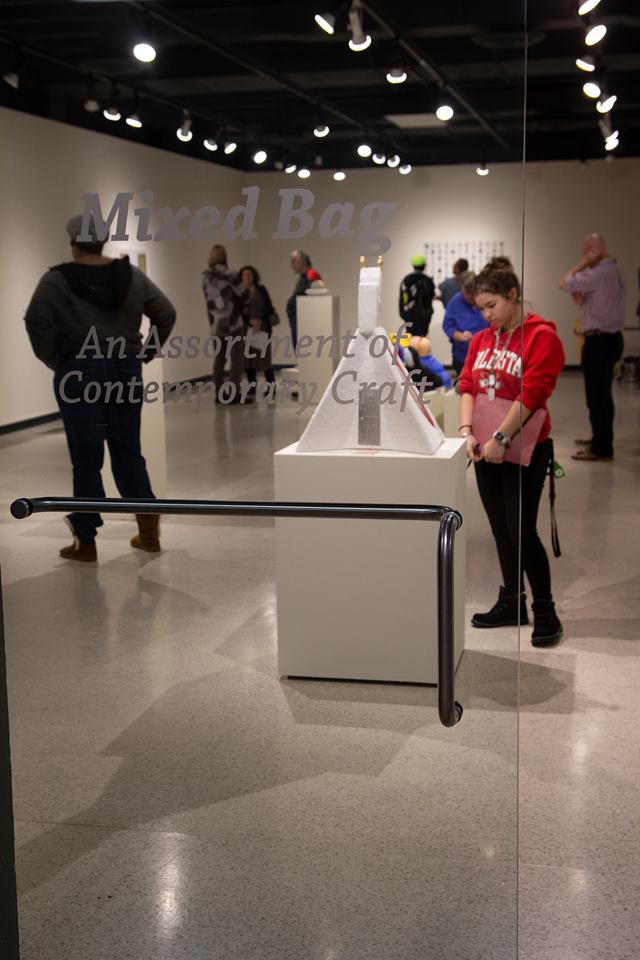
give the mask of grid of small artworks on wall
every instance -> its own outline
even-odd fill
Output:
[[[459,241],[449,241],[425,242],[425,256],[427,260],[426,272],[433,277],[437,285],[452,274],[452,266],[460,258],[468,259],[470,271],[478,273],[493,256],[504,256],[505,242],[500,240],[461,240]]]

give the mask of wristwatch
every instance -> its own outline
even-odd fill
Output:
[[[511,446],[511,438],[500,430],[496,430],[492,437],[500,444],[507,448]]]

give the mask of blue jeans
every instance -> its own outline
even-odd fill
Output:
[[[73,496],[87,499],[106,497],[101,475],[104,459],[104,442],[108,445],[114,479],[120,495],[124,498],[155,499],[140,446],[140,436],[143,387],[140,361],[132,355],[122,359],[67,359],[55,370],[54,389],[63,421],[73,469]],[[81,542],[93,542],[98,528],[103,522],[99,513],[71,513],[68,518]],[[113,384],[111,396],[105,396],[106,383]],[[89,394],[84,396],[90,383]]]

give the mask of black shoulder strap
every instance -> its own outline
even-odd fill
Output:
[[[561,549],[559,539],[555,507],[556,495],[556,487],[554,467],[555,463],[553,441],[551,440],[549,465],[548,463],[549,487],[550,510],[551,520],[551,539],[554,556],[557,558],[561,556]]]

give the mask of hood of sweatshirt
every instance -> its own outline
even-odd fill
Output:
[[[554,322],[543,318],[533,313],[530,313],[525,316],[523,323],[524,331],[525,334],[532,332],[535,327],[542,325],[549,328],[555,332],[558,332]]]
[[[132,279],[132,269],[129,258],[126,256],[103,265],[93,265],[71,262],[60,264],[50,269],[61,273],[71,288],[74,294],[95,307],[106,309],[117,309],[122,305],[128,293]]]

